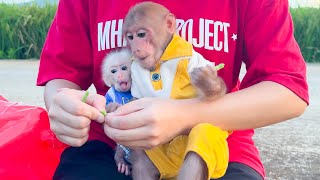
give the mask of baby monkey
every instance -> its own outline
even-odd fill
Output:
[[[131,57],[132,57],[131,52],[127,49],[122,49],[120,50],[111,52],[104,58],[102,66],[102,78],[105,84],[110,88],[106,94],[106,112],[112,112],[116,110],[119,106],[129,102],[133,99],[131,92],[131,66],[132,62]],[[118,144],[117,145],[114,158],[117,166],[118,166],[118,171],[127,175],[130,175],[129,159],[130,155],[130,149]]]
[[[168,9],[161,5],[151,2],[142,2],[131,8],[127,14],[123,26],[123,34],[128,42],[128,46],[133,56],[133,62],[131,66],[131,76],[132,80],[131,93],[134,98],[153,97],[160,97],[178,99],[192,98],[196,97],[203,101],[213,101],[226,93],[226,86],[223,80],[217,76],[217,71],[214,67],[213,63],[203,58],[200,54],[193,50],[192,45],[175,34],[176,28],[176,21],[175,17]],[[133,150],[131,156],[132,169],[131,173],[133,179],[164,179],[178,176],[178,179],[201,179],[218,178],[224,175],[228,164],[228,148],[226,140],[228,133],[210,124],[204,123],[196,126],[191,130],[188,136],[179,136],[175,138],[167,144],[148,150]]]

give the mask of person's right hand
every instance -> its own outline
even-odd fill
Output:
[[[63,88],[59,90],[54,96],[48,112],[50,121],[50,127],[60,141],[71,146],[80,146],[84,144],[87,140],[89,135],[88,134],[90,127],[91,120],[94,120],[100,123],[104,123],[104,116],[100,112],[100,110],[105,110],[106,101],[104,97],[100,95],[93,93],[89,93],[85,103],[81,101],[86,91],[75,90],[73,89]]]

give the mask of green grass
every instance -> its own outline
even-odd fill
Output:
[[[0,59],[20,59],[39,58],[42,47],[49,27],[51,23],[55,13],[56,5],[46,5],[40,8],[37,4],[23,5],[12,5],[0,4]]]
[[[297,41],[301,49],[302,53],[304,57],[307,62],[320,62],[320,9],[314,8],[298,8],[294,9],[290,9],[294,23],[294,34]]]
[[[48,29],[49,28],[55,13],[57,6],[48,4],[43,7],[40,7],[35,4],[21,6],[0,4],[0,59],[20,59],[39,58],[41,51]],[[314,8],[297,8],[293,9],[290,9],[293,18],[295,29],[295,35],[304,57],[307,62],[320,62],[320,9]]]

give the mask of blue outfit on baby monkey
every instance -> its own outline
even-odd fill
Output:
[[[122,92],[118,91],[112,86],[108,91],[105,96],[106,100],[106,104],[108,104],[112,102],[115,102],[119,104],[125,104],[129,102],[133,99],[133,96],[131,95],[131,91],[126,92]]]
[[[112,86],[108,91],[105,96],[107,105],[112,102],[115,102],[119,104],[125,104],[129,102],[133,99],[133,96],[131,95],[131,91],[126,92],[122,92],[118,91]],[[117,144],[125,153],[125,155],[124,160],[129,164],[131,164],[130,159],[129,161],[130,155],[130,149],[122,145],[118,144]]]

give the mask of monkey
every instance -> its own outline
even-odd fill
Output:
[[[130,8],[125,18],[123,26],[122,33],[127,42],[133,57],[133,62],[131,66],[131,73],[132,83],[131,92],[134,98],[151,97],[163,97],[177,99],[183,99],[196,97],[203,101],[213,101],[224,95],[227,91],[224,81],[218,76],[213,63],[205,59],[193,49],[192,45],[176,34],[176,20],[174,15],[166,8],[159,4],[151,2],[141,2]],[[222,177],[226,171],[228,163],[228,147],[226,139],[230,133],[210,124],[204,123],[196,126],[191,130],[188,136],[179,136],[175,138],[167,144],[148,150],[133,150],[132,155],[132,179],[163,179],[175,177],[179,179],[205,179]]]
[[[107,113],[115,111],[119,106],[127,103],[134,99],[130,92],[131,88],[131,66],[132,62],[131,57],[132,57],[131,52],[127,49],[124,48],[117,51],[110,52],[103,60],[102,65],[102,78],[105,84],[110,88],[106,94],[106,111]],[[126,175],[130,175],[130,159],[129,161],[130,153],[130,149],[119,144],[117,144],[114,157],[117,166],[120,173],[124,173]]]
[[[103,59],[101,73],[102,71],[102,78],[105,84],[110,88],[106,94],[107,105],[106,112],[111,112],[115,110],[120,104],[124,104],[128,102],[133,98],[130,91],[132,82],[131,79],[131,65],[132,61],[131,58],[131,54],[129,50],[124,48],[118,51],[114,51],[107,54],[105,58]]]

